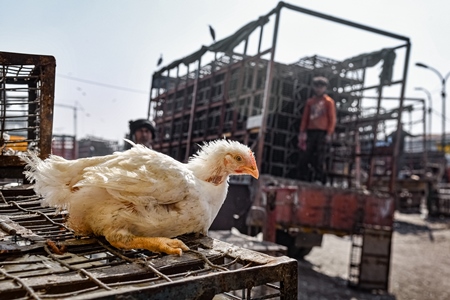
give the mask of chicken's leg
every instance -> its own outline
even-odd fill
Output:
[[[177,239],[173,239],[162,237],[132,237],[125,242],[121,241],[109,241],[111,245],[118,248],[125,249],[146,249],[150,251],[160,253],[162,252],[168,254],[177,255],[181,256],[184,251],[188,251],[189,249],[183,242]]]

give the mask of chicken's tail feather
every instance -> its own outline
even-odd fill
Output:
[[[30,151],[25,155],[21,156],[21,158],[26,164],[24,174],[27,179],[32,183],[34,183],[34,189],[37,194],[43,197],[42,206],[50,206],[57,207],[61,209],[66,209],[68,206],[67,196],[71,193],[69,182],[65,182],[64,170],[58,168],[58,164],[68,161],[60,157],[51,155],[49,159],[45,160],[40,159],[36,153]]]

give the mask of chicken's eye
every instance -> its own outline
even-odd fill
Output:
[[[241,162],[242,161],[242,157],[238,155],[236,157],[235,155],[235,159],[237,162]]]

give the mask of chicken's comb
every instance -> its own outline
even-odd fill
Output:
[[[256,161],[254,155],[254,154],[250,148],[249,151],[248,149],[251,159],[252,163],[256,166]]]

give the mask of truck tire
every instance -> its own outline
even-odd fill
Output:
[[[304,256],[308,255],[311,251],[314,248],[312,247],[299,247],[293,246],[288,249],[288,252],[292,252],[291,253],[289,256],[296,259],[304,259]]]
[[[295,244],[295,237],[291,235],[287,232],[282,230],[277,230],[276,233],[276,243],[287,247],[288,248],[287,255],[292,258],[298,259],[302,259],[308,254],[309,254],[313,247],[297,247]]]

